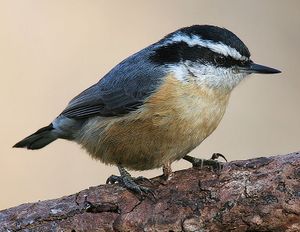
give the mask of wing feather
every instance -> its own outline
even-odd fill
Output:
[[[149,47],[129,57],[115,67],[97,83],[84,91],[73,99],[61,114],[69,118],[85,118],[93,116],[118,116],[123,115],[135,110],[143,104],[144,100],[154,92],[161,83],[165,74],[161,66],[154,66],[149,59],[152,50],[150,45]]]

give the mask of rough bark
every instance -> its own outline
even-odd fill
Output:
[[[149,197],[140,199],[132,193],[117,185],[103,185],[87,189],[75,194],[57,199],[25,204],[12,208],[0,211],[0,231],[134,231],[300,231],[300,152],[286,155],[260,158],[242,161],[234,161],[226,164],[221,172],[216,172],[206,168],[200,169],[192,168],[175,172],[171,180],[165,182],[159,177],[153,178],[151,188],[155,191],[156,199]]]

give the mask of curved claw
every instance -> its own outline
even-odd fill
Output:
[[[112,175],[108,178],[107,177],[106,184],[115,184],[117,181],[119,184],[121,177],[120,176]]]
[[[139,188],[143,193],[148,194],[154,195],[153,189],[152,191],[150,188],[148,188],[143,186],[139,186]]]
[[[220,157],[221,157],[227,162],[228,162],[225,156],[220,153],[213,153],[211,158],[212,160],[216,160]]]

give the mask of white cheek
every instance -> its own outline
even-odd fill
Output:
[[[174,74],[175,78],[183,82],[188,82],[192,76],[193,81],[200,86],[206,86],[212,88],[228,89],[230,91],[242,81],[247,75],[242,73],[235,73],[230,69],[219,67],[215,67],[211,65],[206,65],[189,62],[185,62],[178,65],[169,65],[168,70]]]
[[[175,64],[177,65],[173,64],[175,65],[167,65],[167,67],[166,67],[169,71],[171,73],[175,76],[176,79],[182,82],[186,82],[188,81],[187,79],[189,72],[189,70],[184,66],[186,65],[180,64]]]

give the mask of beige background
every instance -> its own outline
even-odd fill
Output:
[[[254,61],[280,69],[284,72],[279,75],[255,75],[243,83],[233,92],[228,110],[218,129],[198,148],[192,154],[198,157],[207,157],[214,152],[222,152],[231,160],[285,153],[299,150],[300,140],[299,102],[300,98],[299,56],[300,52],[300,1],[253,1],[186,1],[160,1],[120,1],[81,1],[1,0],[0,5],[0,66],[1,90],[0,139],[1,143],[0,168],[0,209],[24,203],[67,195],[94,185],[102,184],[110,174],[117,173],[115,167],[109,167],[92,159],[74,143],[60,140],[41,150],[33,151],[10,148],[14,143],[52,121],[63,109],[71,98],[95,82],[115,65],[129,55],[158,40],[164,35],[181,27],[194,24],[213,24],[226,27],[238,35],[249,47]],[[190,167],[185,161],[179,161],[174,165],[175,169]],[[148,177],[160,174],[160,169],[141,173]]]

